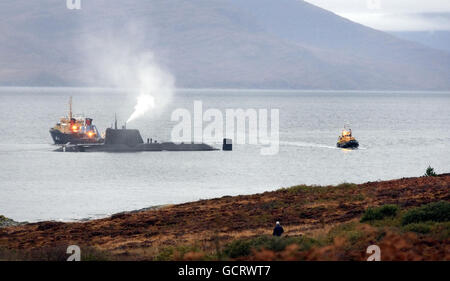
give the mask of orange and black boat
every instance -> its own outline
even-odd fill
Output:
[[[359,143],[358,142],[352,135],[352,130],[350,129],[344,128],[342,131],[341,135],[338,138],[337,147],[342,148],[357,148],[359,147]]]
[[[85,144],[102,143],[103,139],[100,135],[95,125],[92,124],[93,119],[84,117],[81,115],[73,115],[72,110],[72,97],[70,97],[69,104],[69,111],[68,116],[62,117],[58,123],[54,127],[49,130],[50,134],[55,144]]]

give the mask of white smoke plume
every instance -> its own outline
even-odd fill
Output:
[[[144,114],[155,106],[155,101],[154,97],[150,94],[145,94],[145,91],[138,96],[137,101],[134,112],[131,115],[126,122],[128,123],[131,121],[144,115]]]
[[[87,64],[85,70],[85,77],[89,77],[92,82],[100,86],[111,86],[116,88],[125,89],[137,101],[134,110],[128,118],[127,123],[144,116],[159,113],[170,101],[175,89],[173,76],[167,71],[163,69],[157,61],[154,54],[147,46],[149,40],[145,36],[146,32],[145,27],[135,23],[126,25],[126,27],[102,32],[92,36],[83,38]]]
[[[154,110],[160,110],[169,102],[174,90],[174,81],[172,77],[169,73],[165,72],[152,60],[152,56],[141,58],[141,61],[135,70],[136,72],[137,83],[136,84],[138,93],[137,100],[134,111],[127,120],[127,123],[145,115],[145,114]]]

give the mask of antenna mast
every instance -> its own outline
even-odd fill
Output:
[[[73,115],[72,114],[72,96],[70,96],[69,101],[69,119],[71,120]]]

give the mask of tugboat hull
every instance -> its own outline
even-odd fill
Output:
[[[73,144],[87,144],[100,143],[102,142],[97,139],[85,138],[80,137],[78,134],[67,134],[55,129],[50,129],[50,134],[55,144],[59,145],[64,144],[70,143]]]
[[[49,131],[50,134],[53,140],[56,145],[73,144],[89,144],[102,143],[103,140],[100,136],[96,126],[92,124],[93,119],[84,117],[79,115],[72,115],[72,97],[70,97],[69,102],[69,111],[68,116],[62,117],[58,123],[53,127]]]
[[[354,140],[349,140],[351,141],[343,142],[339,142],[337,143],[337,147],[342,148],[352,148],[354,149],[359,147],[359,145],[358,141]]]

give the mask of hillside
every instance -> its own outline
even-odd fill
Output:
[[[415,42],[417,42],[429,47],[450,52],[450,31],[420,31],[412,32],[414,31],[407,32],[403,32],[397,31],[399,32],[389,32],[399,38]]]
[[[66,10],[65,1],[55,0],[33,1],[19,0],[0,3],[0,34],[3,43],[0,47],[0,85],[36,85],[109,86],[111,81],[101,80],[102,64],[99,58],[111,53],[107,60],[114,61],[116,54],[122,51],[136,53],[151,50],[160,64],[172,72],[176,79],[178,87],[261,88],[334,89],[383,89],[450,90],[450,54],[397,38],[391,35],[365,27],[302,1],[290,0],[248,0],[244,1],[204,0],[107,1],[103,0],[83,1],[82,11]]]
[[[450,207],[450,173],[433,177],[405,178],[397,180],[364,183],[359,185],[346,183],[336,186],[297,186],[260,194],[220,198],[113,215],[108,218],[79,223],[43,222],[0,228],[0,259],[64,259],[67,245],[75,244],[81,247],[85,259],[141,260],[166,259],[247,259],[266,260],[279,259],[334,260],[365,259],[365,249],[372,244],[378,244],[383,247],[383,260],[448,260]],[[270,235],[276,220],[280,220],[285,229],[284,239],[274,240]],[[384,206],[382,211],[366,211],[370,207]],[[424,207],[433,211],[423,211]],[[362,217],[367,221],[359,222]]]

